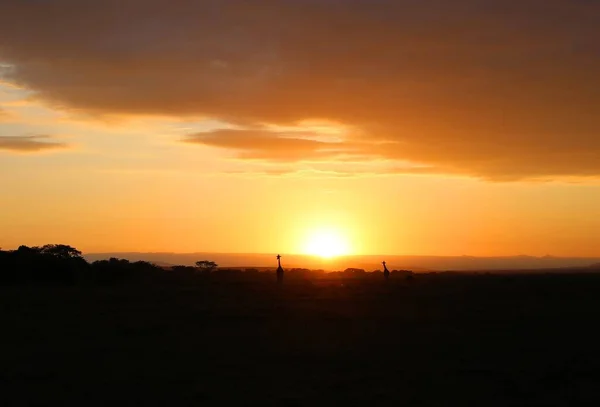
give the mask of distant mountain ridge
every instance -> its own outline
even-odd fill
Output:
[[[483,257],[465,256],[419,256],[373,255],[343,256],[331,259],[323,259],[312,256],[282,253],[282,265],[286,268],[304,268],[329,270],[342,270],[346,268],[360,268],[370,271],[381,268],[381,261],[385,260],[389,269],[408,269],[416,271],[431,271],[454,270],[474,271],[479,270],[497,270],[573,268],[585,268],[600,267],[600,257],[591,257],[587,258],[546,256],[540,257],[522,255],[514,256]],[[177,265],[193,265],[196,261],[208,259],[216,262],[222,267],[276,267],[276,254],[214,253],[204,252],[190,253],[132,252],[116,252],[112,253],[88,253],[83,256],[89,261],[107,259],[111,257],[127,259],[131,261],[145,260],[162,266]]]

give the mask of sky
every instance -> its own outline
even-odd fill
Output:
[[[151,0],[5,0],[0,3],[0,248],[65,242],[85,252],[132,251],[353,254],[600,256],[600,2],[593,0],[534,0],[508,1],[476,0],[256,0],[182,1]]]

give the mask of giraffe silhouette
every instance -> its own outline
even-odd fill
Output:
[[[388,280],[390,275],[389,269],[388,271],[386,264],[386,261],[383,261],[382,264],[384,268],[384,276],[386,280]]]
[[[278,267],[276,273],[277,277],[277,281],[280,285],[283,281],[284,271],[281,265],[280,258],[281,260],[281,255],[278,254],[277,257],[278,263]]]

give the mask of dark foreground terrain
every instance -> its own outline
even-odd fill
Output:
[[[381,281],[377,279],[288,280],[279,288],[270,274],[243,280],[210,278],[193,284],[97,286],[9,286],[0,288],[0,405],[225,405],[351,405],[355,404],[425,406],[551,406],[600,405],[600,275],[470,276],[419,275],[412,281]]]

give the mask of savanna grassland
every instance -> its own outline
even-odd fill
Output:
[[[600,276],[591,274],[565,275],[418,275],[412,280],[384,281],[372,278],[289,278],[279,288],[270,274],[261,273],[245,279],[211,276],[184,283],[100,285],[13,285],[0,288],[0,312],[2,332],[0,404],[5,405],[105,405],[118,402],[138,405],[237,404],[290,405],[368,403],[380,405],[594,405],[600,398],[595,386],[600,378],[599,318],[600,314]]]

